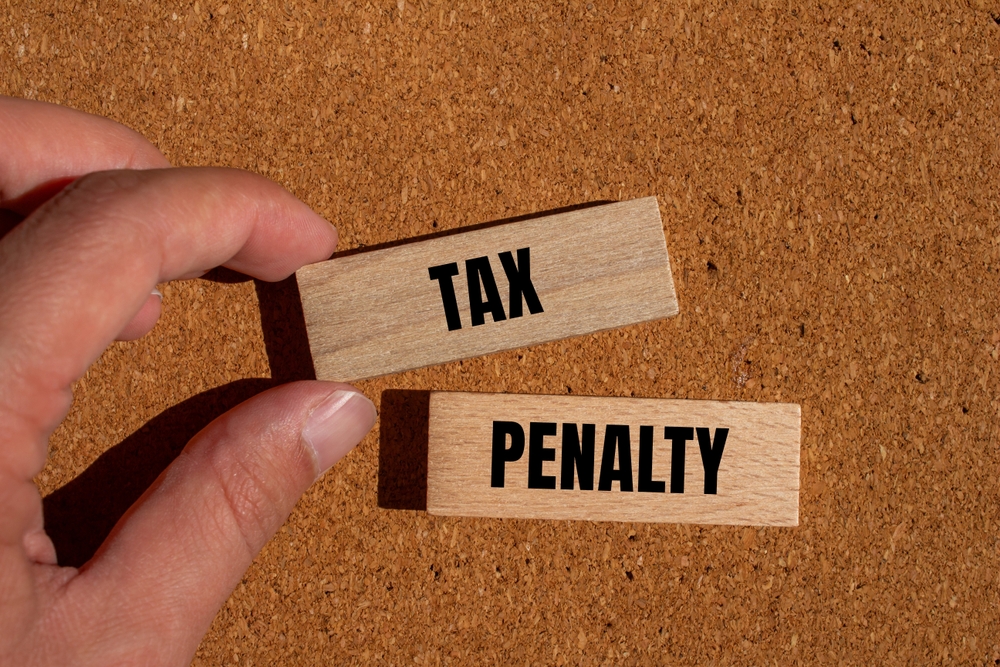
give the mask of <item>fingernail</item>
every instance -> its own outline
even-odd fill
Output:
[[[360,392],[345,390],[336,390],[316,407],[307,419],[302,432],[302,438],[314,451],[318,469],[321,474],[338,461],[357,445],[373,426],[377,416],[377,412],[372,402]]]
[[[151,292],[151,295],[158,297],[162,302],[163,296],[163,294],[158,289],[154,288]]]

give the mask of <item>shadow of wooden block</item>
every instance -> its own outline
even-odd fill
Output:
[[[430,392],[421,390],[387,390],[382,393],[380,415],[378,491],[378,507],[385,509],[426,510],[429,398]]]

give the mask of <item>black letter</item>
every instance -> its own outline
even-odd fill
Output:
[[[499,254],[500,259],[508,280],[510,289],[509,304],[509,314],[510,318],[522,317],[522,294],[531,314],[544,312],[530,278],[530,248],[517,249],[517,264],[514,263],[512,253],[504,252]]]
[[[485,324],[485,312],[491,312],[494,322],[503,321],[506,317],[488,258],[484,256],[477,258],[466,260],[466,266],[472,326]],[[486,296],[486,302],[482,300],[484,291]],[[482,291],[480,287],[480,279],[482,283]]]
[[[493,421],[492,447],[491,486],[497,488],[504,488],[505,463],[519,460],[524,450],[524,430],[517,422]],[[511,436],[511,448],[505,448],[507,435]]]
[[[583,424],[583,438],[581,443],[576,423],[564,423],[562,437],[561,482],[561,489],[574,489],[574,462],[579,480],[581,490],[593,490],[594,455],[595,445],[595,424]]]
[[[630,440],[629,425],[610,425],[606,426],[606,431],[599,484],[599,491],[610,491],[612,481],[618,479],[620,484],[620,492],[633,492]],[[619,469],[614,469],[616,443],[618,456]]]
[[[710,432],[708,428],[697,428],[697,433],[705,475],[704,494],[717,494],[717,476],[718,470],[728,434],[729,428],[716,428],[715,442],[713,446]]]
[[[429,268],[430,280],[438,280],[449,331],[461,329],[461,321],[457,304],[452,277],[458,275],[459,271],[457,263],[450,263]]]
[[[555,435],[557,431],[557,424],[547,422],[531,422],[529,432],[528,488],[549,489],[556,489],[556,479],[554,475],[543,475],[543,461],[555,461],[555,448],[544,448],[544,436],[549,435]]]
[[[670,493],[684,493],[685,452],[686,446],[686,441],[693,439],[694,435],[693,428],[675,427],[665,427],[664,438],[672,441],[671,483],[670,488]]]
[[[639,469],[638,492],[644,492],[665,493],[665,481],[652,481],[653,445],[653,435],[654,431],[653,426],[640,426],[639,451]]]

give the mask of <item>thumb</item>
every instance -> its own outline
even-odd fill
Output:
[[[64,592],[76,602],[84,599],[95,612],[89,615],[94,626],[80,629],[91,637],[100,636],[121,658],[156,656],[161,664],[187,664],[214,617],[260,549],[280,527],[303,492],[325,470],[349,452],[374,425],[377,410],[367,398],[349,385],[323,382],[300,382],[265,391],[215,420],[191,440],[185,449],[122,519],[98,553]]]

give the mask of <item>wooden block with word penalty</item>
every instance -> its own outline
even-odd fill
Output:
[[[797,526],[800,458],[800,406],[793,404],[559,396],[432,392],[429,400],[427,510],[430,514],[522,518]]]
[[[332,259],[299,269],[297,277],[311,350],[318,379],[357,380],[672,316],[678,311],[660,216],[655,196],[540,217]]]

